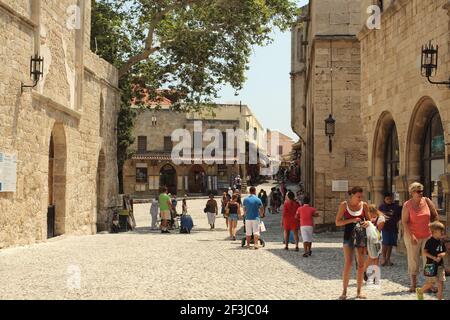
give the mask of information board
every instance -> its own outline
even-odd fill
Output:
[[[335,180],[333,181],[332,182],[332,191],[335,192],[348,192],[348,181],[346,180]]]
[[[17,155],[13,154],[4,153],[0,152],[0,192],[16,192],[17,170]]]

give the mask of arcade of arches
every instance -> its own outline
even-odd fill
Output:
[[[384,192],[390,192],[394,193],[396,200],[402,203],[409,198],[408,187],[411,183],[417,181],[422,183],[425,187],[424,194],[434,202],[441,216],[441,220],[446,221],[449,209],[450,193],[449,185],[450,179],[447,167],[450,157],[446,155],[446,138],[449,134],[445,132],[440,110],[431,98],[422,98],[414,109],[410,120],[407,126],[400,126],[401,119],[397,119],[389,112],[383,112],[379,119],[373,135],[374,139],[371,148],[372,159],[369,168],[372,174],[369,178],[370,192],[370,200],[375,203],[382,203]]]

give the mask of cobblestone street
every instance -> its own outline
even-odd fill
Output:
[[[323,299],[337,299],[341,292],[341,271],[343,263],[340,234],[317,234],[311,258],[303,258],[300,252],[283,250],[280,225],[280,215],[270,215],[265,220],[268,231],[263,235],[268,245],[259,251],[242,249],[239,241],[229,241],[223,217],[218,217],[217,231],[210,231],[203,210],[205,200],[190,200],[187,205],[196,225],[190,235],[174,233],[165,236],[149,229],[150,219],[148,204],[136,205],[137,231],[124,234],[101,234],[90,236],[58,238],[43,244],[0,250],[0,299],[227,299],[292,299],[296,300]],[[415,299],[415,295],[407,293],[406,259],[401,256],[394,256],[395,266],[382,269],[382,288],[365,291],[370,299]],[[77,269],[81,271],[81,288],[73,288],[74,273]],[[356,295],[355,280],[351,280],[349,292],[350,298]],[[240,223],[239,239],[243,233],[241,220]],[[449,296],[448,287],[444,296]]]

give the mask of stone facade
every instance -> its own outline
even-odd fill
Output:
[[[70,234],[94,234],[98,228],[105,230],[108,224],[108,208],[116,206],[118,190],[115,128],[119,99],[117,70],[89,51],[91,1],[62,0],[57,2],[48,0],[0,0],[0,106],[0,152],[17,155],[17,186],[15,192],[0,192],[0,247],[27,244],[48,239],[48,213],[55,212],[55,235]],[[34,53],[44,57],[44,75],[34,89],[25,89],[21,94],[21,83],[30,84],[30,58]],[[72,28],[68,21],[72,21],[74,4],[80,8],[79,28]]]
[[[292,129],[300,137],[302,154],[301,165],[305,191],[310,194],[314,205],[318,209],[320,216],[315,223],[333,226],[339,202],[347,198],[347,192],[334,192],[332,188],[333,181],[347,180],[349,188],[356,186],[365,186],[367,182],[367,142],[363,130],[360,105],[360,46],[356,35],[360,28],[360,1],[337,0],[329,1],[311,0],[309,5],[305,7],[297,25],[292,29],[292,70],[291,74],[292,92]],[[325,133],[325,121],[331,113],[336,121],[334,137],[332,139],[332,152],[329,152],[329,140]]]
[[[450,141],[450,90],[445,86],[432,85],[421,74],[421,47],[430,41],[439,46],[439,65],[434,81],[448,80],[450,73],[450,0],[398,0],[384,3],[381,18],[381,28],[369,30],[365,24],[358,36],[361,42],[362,68],[361,102],[365,137],[368,141],[368,174],[372,202],[381,203],[383,191],[394,191],[401,204],[409,198],[408,186],[411,182],[418,181],[425,184],[425,193],[440,207],[441,219],[449,224],[450,176],[450,155],[448,145]],[[391,174],[391,157],[386,148],[392,136],[398,141],[398,147],[394,147],[396,166]],[[365,12],[367,6],[378,2],[367,0],[363,0],[361,12]],[[431,135],[426,134],[431,127]]]
[[[242,129],[245,133],[249,128],[256,128],[256,132],[263,133],[264,129],[247,106],[235,105],[218,105],[213,109],[213,113],[206,111],[201,114],[197,113],[178,113],[170,110],[170,105],[164,105],[158,110],[139,110],[134,127],[135,144],[130,147],[132,155],[131,159],[127,160],[123,168],[124,192],[135,197],[146,197],[155,196],[163,185],[168,186],[170,193],[183,196],[186,194],[193,195],[212,193],[219,193],[228,189],[237,174],[246,177],[247,173],[253,173],[259,176],[259,165],[234,163],[239,159],[236,151],[228,163],[219,164],[209,159],[204,159],[193,154],[192,161],[180,165],[173,162],[171,156],[173,146],[180,142],[171,142],[171,134],[178,129],[187,129],[190,133],[191,139],[193,139],[194,125],[195,121],[202,121],[203,135],[207,129],[217,129],[224,134],[228,130]],[[264,144],[253,136],[246,136],[245,142],[253,144],[262,150],[266,150]],[[211,142],[203,140],[202,149],[206,148]],[[235,139],[235,150],[238,145]]]

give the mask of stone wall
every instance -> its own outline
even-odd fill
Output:
[[[17,190],[13,193],[0,193],[0,247],[44,241],[47,237],[47,209],[50,201],[49,190],[53,190],[57,214],[57,234],[91,234],[96,232],[97,214],[99,210],[99,220],[107,220],[105,208],[115,205],[118,190],[116,156],[116,141],[114,129],[117,115],[119,93],[117,89],[117,71],[99,58],[84,50],[83,43],[90,40],[79,36],[86,30],[71,30],[66,28],[67,8],[76,1],[35,1],[32,6],[36,11],[31,12],[29,20],[24,15],[21,2],[0,0],[0,7],[0,103],[1,113],[0,137],[0,151],[17,154]],[[36,53],[45,57],[44,77],[35,89],[26,89],[21,95],[21,81],[30,85],[29,69],[30,57]],[[52,134],[55,153],[53,177],[53,188],[49,188],[49,159],[50,141]],[[102,174],[97,172],[101,150],[102,154]],[[90,15],[82,17],[86,25],[90,23]],[[101,177],[100,182],[103,187],[97,186],[97,176]],[[96,197],[100,188],[103,196]],[[104,130],[100,136],[101,122]],[[102,101],[104,108],[100,113]],[[101,207],[97,210],[97,201]]]
[[[345,200],[347,196],[345,192],[332,192],[332,180],[348,180],[350,188],[354,186],[364,186],[366,181],[367,159],[367,143],[364,136],[360,110],[359,94],[360,86],[360,63],[359,44],[356,40],[339,40],[323,41],[316,41],[314,60],[314,71],[312,80],[314,89],[310,98],[314,116],[311,120],[314,124],[313,138],[314,144],[311,160],[314,164],[314,181],[313,194],[314,204],[322,214],[321,222],[327,224],[333,224],[340,200]],[[328,138],[325,134],[325,120],[331,112],[331,105],[333,105],[333,116],[336,121],[336,132],[332,142],[332,153],[329,152],[328,143]]]
[[[302,178],[307,193],[312,196],[313,204],[318,210],[321,216],[315,223],[333,226],[339,202],[347,198],[347,192],[332,192],[332,180],[348,180],[349,187],[366,185],[367,169],[367,142],[364,135],[360,104],[360,47],[356,36],[361,24],[361,2],[344,0],[340,1],[319,1],[311,0],[307,11],[299,20],[299,24],[293,30],[292,49],[292,128],[300,136],[302,144]],[[325,121],[331,113],[336,121],[336,131],[332,141],[332,151],[330,154],[328,139],[325,133]],[[303,41],[303,46],[299,46],[299,41]]]

